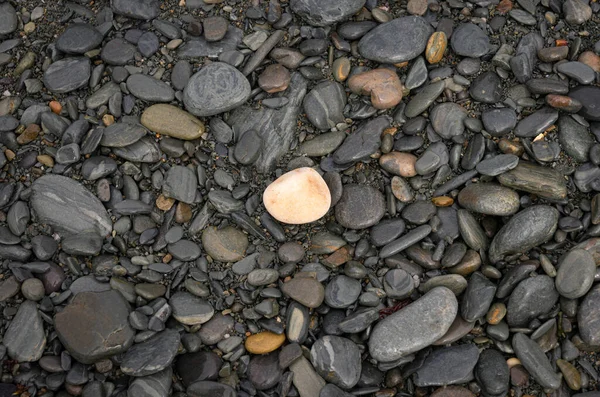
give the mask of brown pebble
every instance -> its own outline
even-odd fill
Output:
[[[182,224],[190,221],[192,217],[192,211],[191,206],[185,203],[181,202],[180,201],[177,205],[175,215],[175,221],[178,223]]]
[[[556,363],[562,373],[567,384],[569,388],[576,391],[581,389],[581,375],[577,368],[567,361],[562,359],[557,359]]]
[[[523,387],[529,384],[529,374],[523,366],[519,364],[511,367],[510,369],[510,373],[511,385],[515,386]]]
[[[494,325],[500,323],[507,313],[507,309],[504,303],[498,302],[492,305],[488,311],[486,315],[486,319],[489,324]]]
[[[538,56],[542,62],[555,62],[564,59],[568,56],[569,48],[565,46],[561,46],[557,47],[551,47],[543,48],[538,51]]]
[[[4,153],[8,161],[12,161],[16,156],[14,152],[12,150],[8,149],[6,149]]]
[[[581,102],[573,98],[564,95],[552,94],[548,94],[545,98],[546,103],[551,107],[571,113],[575,113],[579,111],[582,106]]]
[[[394,175],[398,175],[404,177],[412,177],[416,175],[415,164],[417,160],[417,157],[409,153],[399,152],[391,152],[381,156],[379,159],[380,166],[386,171]]]
[[[448,207],[453,205],[454,201],[451,197],[445,196],[439,196],[432,198],[432,200],[433,204],[437,207]]]
[[[171,208],[174,204],[175,200],[173,198],[169,198],[161,194],[157,197],[156,202],[156,207],[163,211],[167,211],[171,209]]]
[[[371,95],[371,101],[373,106],[378,109],[387,109],[396,106],[402,99],[403,86],[395,71],[383,68],[379,68],[352,76],[348,81],[348,85],[351,91],[357,94],[364,95]]]
[[[279,64],[272,64],[265,68],[265,69],[261,74],[258,79],[258,83],[261,88],[265,91],[269,93],[275,93],[280,92],[286,90],[289,85],[291,77],[289,71],[283,66]]]
[[[592,68],[595,72],[600,72],[600,56],[596,55],[594,52],[590,51],[585,51],[579,56],[578,61],[587,65]]]
[[[513,154],[517,156],[521,156],[524,151],[524,147],[519,141],[515,140],[512,141],[506,138],[502,138],[498,143],[498,146],[501,152],[505,154]]]
[[[114,124],[115,120],[114,116],[109,114],[107,114],[102,117],[103,124],[106,126],[109,126],[113,124]]]
[[[17,142],[21,145],[27,144],[35,140],[38,136],[41,130],[40,126],[36,124],[29,124],[25,129],[17,138]]]
[[[447,45],[447,38],[445,33],[441,31],[437,32],[434,32],[430,37],[427,43],[426,52],[425,51],[427,61],[431,64],[435,64],[441,61],[444,55]]]
[[[326,258],[322,260],[322,263],[327,266],[332,268],[336,268],[344,264],[352,259],[352,249],[348,246],[344,246],[333,253]]]
[[[172,260],[173,256],[169,253],[167,254],[163,257],[162,262],[166,264],[170,262]]]
[[[457,274],[461,275],[465,277],[471,274],[479,269],[482,263],[481,258],[479,253],[473,250],[468,250],[459,264],[449,269],[449,272],[453,274]]]
[[[409,14],[416,15],[424,15],[427,11],[427,0],[409,0],[407,4],[407,10]]]
[[[60,114],[62,110],[62,105],[57,101],[51,101],[49,104],[49,106],[52,112],[56,114],[60,115]]]
[[[334,79],[339,82],[345,81],[348,77],[350,72],[351,66],[350,62],[347,57],[342,57],[335,60],[332,66]]]
[[[274,351],[278,349],[284,343],[286,339],[285,334],[276,334],[272,332],[268,331],[264,331],[257,334],[250,335],[246,340],[245,347],[247,351],[253,354],[266,354]]]
[[[37,159],[37,161],[44,165],[48,167],[53,167],[54,165],[54,161],[52,157],[44,154],[45,155],[38,155],[36,159]]]

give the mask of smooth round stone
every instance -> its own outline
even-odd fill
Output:
[[[477,77],[472,83],[469,92],[472,98],[480,102],[491,104],[498,102],[502,99],[502,89],[500,77],[495,72],[486,72]]]
[[[479,360],[474,370],[475,377],[485,393],[491,396],[505,395],[508,391],[509,387],[509,369],[505,359],[501,353],[494,349],[487,349],[480,353]]]
[[[255,269],[250,272],[247,277],[247,280],[250,285],[258,287],[259,286],[263,286],[271,284],[277,281],[279,277],[279,272],[274,269]]]
[[[264,331],[259,333],[251,335],[247,338],[245,343],[245,347],[247,351],[253,354],[267,354],[276,350],[283,345],[286,339],[285,334],[276,334],[272,332],[268,331]]]
[[[473,58],[478,58],[488,53],[490,47],[489,38],[483,30],[473,23],[464,23],[454,30],[451,37],[451,45],[454,52],[458,55]]]
[[[239,140],[236,145],[234,149],[234,156],[238,162],[244,165],[249,165],[255,162],[259,158],[263,145],[262,140],[260,136],[257,131],[253,130],[249,130],[244,133]]]
[[[131,94],[140,99],[151,102],[171,102],[174,98],[174,90],[166,83],[153,77],[141,73],[131,75],[127,80],[127,87]]]
[[[323,286],[320,282],[313,278],[305,277],[294,277],[293,279],[285,283],[281,287],[281,291],[294,300],[309,308],[315,308],[321,305],[324,299],[325,291]]]
[[[157,36],[152,32],[146,32],[141,35],[137,43],[137,47],[142,55],[147,58],[151,56],[157,52],[159,48],[159,40]]]
[[[88,58],[80,57],[74,58],[65,58],[55,62],[44,72],[43,83],[48,90],[54,93],[68,93],[84,86],[88,83],[91,75],[91,64]]]
[[[199,138],[205,133],[205,127],[203,123],[191,114],[175,106],[164,104],[155,104],[145,109],[140,119],[141,124],[153,132],[184,140],[194,140]]]
[[[413,203],[406,206],[402,212],[402,218],[408,222],[412,224],[421,225],[426,223],[434,216],[436,212],[436,207],[431,201],[419,200]]]
[[[557,274],[555,281],[556,288],[561,296],[570,299],[576,299],[585,295],[593,285],[596,268],[596,264],[592,255],[590,252],[582,249],[574,249],[569,252],[561,259]]]
[[[335,207],[335,219],[343,226],[350,229],[365,229],[378,223],[385,213],[385,201],[383,195],[379,190],[367,185],[357,185],[353,184],[344,186],[341,198]]]
[[[506,135],[513,129],[514,129],[517,123],[517,118],[516,113],[513,109],[507,108],[497,108],[495,109],[488,109],[482,112],[482,122],[485,129],[491,136],[500,137]]]
[[[311,348],[311,361],[316,370],[325,380],[334,384],[344,389],[349,389],[355,386],[360,379],[362,366],[361,363],[361,355],[355,343],[348,339],[337,336],[327,335],[315,341]]]
[[[361,10],[366,0],[341,0],[334,3],[324,2],[317,0],[290,0],[290,7],[292,11],[314,26],[328,26],[344,20],[350,17]]]
[[[479,351],[476,345],[469,343],[460,345],[441,348],[433,351],[425,360],[422,365],[416,372],[414,377],[415,385],[421,387],[445,385],[460,383],[464,383],[472,379],[473,375],[473,370],[477,362],[479,355]]]
[[[178,331],[174,329],[167,329],[158,333],[141,343],[136,344],[127,351],[123,358],[120,368],[126,375],[139,377],[157,373],[170,366],[176,356],[180,343],[180,335]]]
[[[38,301],[42,299],[45,295],[45,289],[43,284],[41,280],[34,278],[26,279],[21,286],[21,292],[26,299],[33,301]]]
[[[368,32],[360,41],[358,47],[360,53],[363,57],[376,62],[394,64],[412,60],[422,53],[425,49],[427,41],[433,32],[433,30],[429,23],[423,18],[418,16],[405,16],[380,25]],[[399,42],[398,37],[403,37]]]
[[[6,35],[10,34],[15,31],[18,27],[18,17],[16,12],[13,6],[8,2],[0,3],[0,35]]]
[[[384,288],[388,297],[394,299],[404,299],[410,296],[414,289],[414,282],[411,275],[403,269],[392,269],[385,274],[384,281]]]
[[[233,227],[229,226],[222,229],[217,229],[216,227],[210,226],[203,231],[202,238],[202,244],[205,251],[215,260],[223,262],[235,262],[240,260],[244,257],[246,249],[248,245],[248,238],[244,233]]]
[[[206,323],[214,315],[214,310],[210,304],[202,299],[186,292],[176,292],[169,300],[169,304],[173,311],[173,317],[182,324],[189,325],[194,325]]]
[[[250,361],[247,372],[248,378],[257,390],[264,390],[269,389],[277,385],[281,379],[282,371],[279,365],[279,357],[278,353],[271,353],[266,355],[254,356]]]
[[[557,65],[557,71],[582,84],[591,84],[595,79],[595,73],[593,69],[587,65],[583,63],[579,62],[565,62]]]
[[[482,317],[487,313],[493,301],[496,290],[496,285],[489,280],[480,272],[476,272],[470,277],[469,282],[461,303],[461,315],[464,320],[468,322],[473,322]]]
[[[97,197],[75,180],[63,176],[50,174],[41,177],[34,182],[31,189],[33,193],[30,204],[37,216],[38,221],[52,226],[57,232],[68,234],[77,234],[95,232],[102,236],[109,234],[112,229],[112,223],[104,207]]]
[[[506,320],[509,325],[514,327],[527,326],[529,322],[537,317],[550,311],[558,299],[559,295],[555,288],[553,279],[544,275],[528,278],[520,282],[511,294],[508,301]]]
[[[391,152],[381,156],[379,160],[379,165],[386,171],[394,175],[397,175],[408,178],[416,175],[415,165],[417,158],[413,154],[400,152]]]
[[[425,175],[437,171],[442,166],[448,164],[449,160],[449,153],[446,145],[442,142],[435,142],[428,147],[419,158],[415,164],[415,169],[419,175]]]
[[[445,386],[437,389],[431,394],[431,397],[476,397],[469,389],[459,386]]]
[[[303,108],[309,121],[317,128],[324,131],[332,128],[344,121],[344,116],[343,111],[347,100],[344,88],[341,84],[331,81],[326,81],[318,84],[312,89],[308,93],[304,98],[303,103]]]
[[[520,198],[517,192],[509,188],[493,183],[473,183],[462,189],[458,196],[458,201],[461,206],[473,212],[489,215],[498,216],[507,216],[515,214],[519,210],[520,204]]]
[[[380,221],[377,225],[373,226],[370,231],[370,235],[372,243],[377,246],[382,246],[389,243],[400,236],[405,230],[405,225],[403,220],[398,218],[388,219]]]
[[[332,279],[325,288],[325,303],[332,308],[344,308],[348,307],[357,300],[361,290],[361,286],[360,282],[344,275],[339,275]]]
[[[103,38],[102,34],[91,25],[86,23],[74,23],[67,28],[58,38],[56,41],[56,48],[65,53],[70,54],[82,54],[95,48],[101,44]]]
[[[276,219],[282,222],[290,224],[303,224],[312,222],[317,220],[324,216],[328,211],[331,204],[331,196],[327,185],[321,176],[312,168],[302,167],[291,171],[281,176],[267,187],[263,194],[263,202],[268,212]]]
[[[569,91],[569,97],[579,101],[582,105],[582,109],[578,113],[588,120],[593,121],[600,121],[600,88],[593,86],[577,86]]]
[[[46,337],[44,331],[42,319],[34,301],[24,301],[19,307],[16,313],[5,332],[3,338],[3,346],[4,344],[3,354],[8,353],[9,357],[18,362],[34,362],[40,359],[46,345]]]
[[[558,130],[559,142],[564,152],[573,158],[576,162],[588,162],[590,149],[597,142],[589,132],[587,127],[581,124],[569,116],[564,116],[559,118],[558,125]]]
[[[202,117],[210,116],[225,112],[236,108],[243,104],[250,97],[251,89],[250,84],[244,75],[235,68],[225,63],[218,62],[214,62],[203,67],[195,74],[190,79],[184,90],[184,103],[187,110],[194,115]]]
[[[375,325],[369,340],[369,350],[372,357],[381,362],[389,362],[397,360],[432,344],[446,333],[452,324],[458,312],[458,302],[453,292],[445,287],[436,287],[408,306],[388,316]],[[424,313],[429,313],[425,317]]]
[[[124,147],[133,144],[142,138],[148,132],[141,125],[134,123],[121,122],[119,123],[115,123],[104,129],[100,143],[102,146],[111,147]]]
[[[549,240],[553,235],[556,230],[558,221],[559,213],[555,208],[543,205],[535,205],[525,209],[513,216],[495,235],[490,246],[489,253],[490,262],[495,263],[506,255],[524,252]]]
[[[130,327],[128,319],[129,313],[128,304],[119,292],[113,290],[104,292],[81,292],[59,313],[53,318],[59,339],[72,356],[81,363],[91,364],[101,359],[125,352],[133,342],[135,331]]]
[[[135,51],[135,47],[123,39],[119,38],[115,38],[104,45],[101,53],[101,57],[103,61],[110,65],[124,65],[131,61],[134,57]]]
[[[466,110],[461,106],[455,103],[447,102],[448,103],[443,103],[434,107],[430,115],[431,122],[434,129],[439,135],[446,139],[450,139],[455,136],[462,134],[464,130],[464,120],[468,117]]]

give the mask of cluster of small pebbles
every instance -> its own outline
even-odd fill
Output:
[[[599,397],[600,359],[600,113],[600,2],[575,0],[0,0],[0,397],[180,397],[504,397]]]

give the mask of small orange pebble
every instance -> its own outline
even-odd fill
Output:
[[[448,207],[452,205],[453,205],[454,201],[451,197],[445,196],[440,196],[432,198],[432,200],[433,204],[437,207]]]
[[[496,325],[502,321],[506,314],[507,310],[505,304],[499,302],[493,304],[486,315],[486,319],[488,323],[492,325]]]
[[[426,49],[425,53],[427,61],[431,64],[435,64],[440,62],[444,55],[445,51],[447,47],[447,38],[445,33],[440,31],[441,32],[434,32],[430,37],[427,43]]]
[[[173,258],[171,254],[167,254],[163,257],[162,262],[166,264],[167,263],[169,263],[172,259]]]
[[[568,41],[565,39],[557,39],[555,43],[557,47],[558,46],[568,46]]]
[[[248,336],[245,343],[245,347],[247,351],[253,354],[266,354],[272,352],[276,350],[284,343],[286,338],[285,334],[276,334],[272,332],[268,331],[264,331],[259,333]]]
[[[59,115],[61,113],[62,109],[62,105],[57,101],[51,101],[49,104],[49,106],[52,112]]]
[[[510,369],[511,368],[517,365],[520,365],[521,363],[519,359],[515,357],[507,359],[507,364]]]
[[[113,124],[114,124],[115,120],[114,116],[110,115],[111,114],[107,114],[102,117],[102,120],[105,126],[107,126],[107,127]]]

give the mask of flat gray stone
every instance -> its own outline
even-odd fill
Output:
[[[60,233],[69,234],[80,234],[88,232],[94,232],[102,236],[109,234],[112,229],[112,223],[104,207],[98,198],[76,181],[67,177],[56,175],[45,175],[36,180],[32,186],[32,195],[30,204],[40,223],[45,223],[51,226]]]
[[[184,91],[184,103],[188,111],[194,115],[203,117],[217,114],[237,108],[245,102],[250,96],[251,88],[249,82],[243,74],[232,66],[225,63],[218,62],[214,62],[203,67],[195,74],[190,79]]]
[[[46,343],[46,339],[43,327],[43,323],[35,302],[27,300],[20,305],[16,315],[11,321],[9,326],[4,335],[3,343],[6,347],[9,356],[13,359],[19,362],[33,362],[39,360],[42,356]]]
[[[452,324],[458,312],[458,302],[453,292],[445,287],[436,287],[411,304],[399,311],[388,316],[375,325],[369,340],[369,350],[372,357],[380,362],[389,362],[397,360],[432,344],[446,333]],[[425,317],[424,313],[429,313]]]
[[[147,340],[141,343],[135,345],[128,350],[124,356],[121,365],[121,369],[126,375],[133,376],[144,376],[153,374],[161,371],[170,366],[177,352],[180,342],[180,336],[178,331],[171,329],[166,329]]]
[[[91,75],[91,64],[88,58],[80,57],[62,59],[53,63],[44,73],[43,82],[47,89],[54,93],[67,93],[87,85]]]

